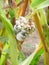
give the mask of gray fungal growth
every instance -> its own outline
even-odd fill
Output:
[[[24,40],[28,35],[29,37],[29,33],[30,35],[35,29],[35,27],[34,22],[31,21],[26,19],[25,17],[20,17],[19,20],[16,20],[16,24],[14,25],[14,29],[16,33],[16,39],[19,41],[24,41]]]

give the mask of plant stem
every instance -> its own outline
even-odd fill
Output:
[[[43,30],[39,20],[37,14],[35,12],[34,17],[35,23],[37,27],[41,40],[43,44],[43,46],[46,52],[48,51],[48,48],[46,43],[45,38],[43,34]]]
[[[49,65],[49,55],[45,50],[44,57],[45,55],[44,60],[44,65]]]
[[[37,26],[40,37],[43,43],[43,46],[45,50],[45,54],[44,52],[45,58],[44,56],[45,60],[44,58],[45,64],[45,65],[49,65],[49,51],[47,41],[45,39],[43,32],[45,32],[44,29],[42,31],[42,25],[40,25],[40,22],[38,18],[37,14],[34,15],[36,26]],[[45,22],[44,24],[44,26],[46,22],[44,21]],[[47,24],[46,23],[46,25],[47,25]],[[46,32],[47,32],[47,31],[46,30]]]
[[[40,20],[39,18],[40,22],[41,23],[43,23],[41,25],[43,29],[44,37],[45,35],[45,40],[47,43],[48,49],[49,47],[49,30],[47,22],[47,17],[46,19],[45,11],[43,9],[39,11],[40,15],[39,16]],[[48,63],[49,59],[49,53],[45,51],[44,56],[44,63],[45,65],[49,65],[49,61]],[[48,50],[49,52],[49,49]]]
[[[19,16],[24,16],[28,3],[29,0],[24,0],[24,3],[20,11]]]

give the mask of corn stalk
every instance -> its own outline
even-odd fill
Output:
[[[46,24],[46,20],[45,20],[45,14],[43,10],[40,10],[37,15],[37,13],[34,15],[35,22],[41,39],[43,43],[43,46],[45,50],[45,54],[44,55],[45,55],[45,65],[49,65],[49,63],[48,62],[49,61],[49,42],[48,42],[49,40],[48,39],[49,39],[48,35],[49,36],[49,33],[48,33],[49,29],[48,29],[48,25]],[[42,25],[41,21],[44,22]],[[41,18],[39,19],[39,17]],[[46,37],[45,37],[46,34]],[[47,26],[45,27],[45,26]],[[38,16],[39,15],[39,16]],[[48,60],[48,61],[47,60]]]

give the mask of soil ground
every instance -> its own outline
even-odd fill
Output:
[[[32,35],[25,39],[25,40],[22,46],[22,50],[26,57],[28,57],[33,51],[34,53],[34,51],[38,46],[40,42],[40,38],[37,30],[37,28],[33,33]],[[39,65],[44,65],[43,62],[43,54],[40,60]]]

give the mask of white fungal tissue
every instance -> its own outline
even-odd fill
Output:
[[[26,37],[27,36],[30,34],[31,34],[31,31],[32,33],[35,29],[35,26],[33,21],[29,20],[28,20],[24,17],[20,17],[17,21],[16,19],[16,24],[14,25],[14,29],[16,33],[16,39],[19,41],[24,41],[24,40]]]

